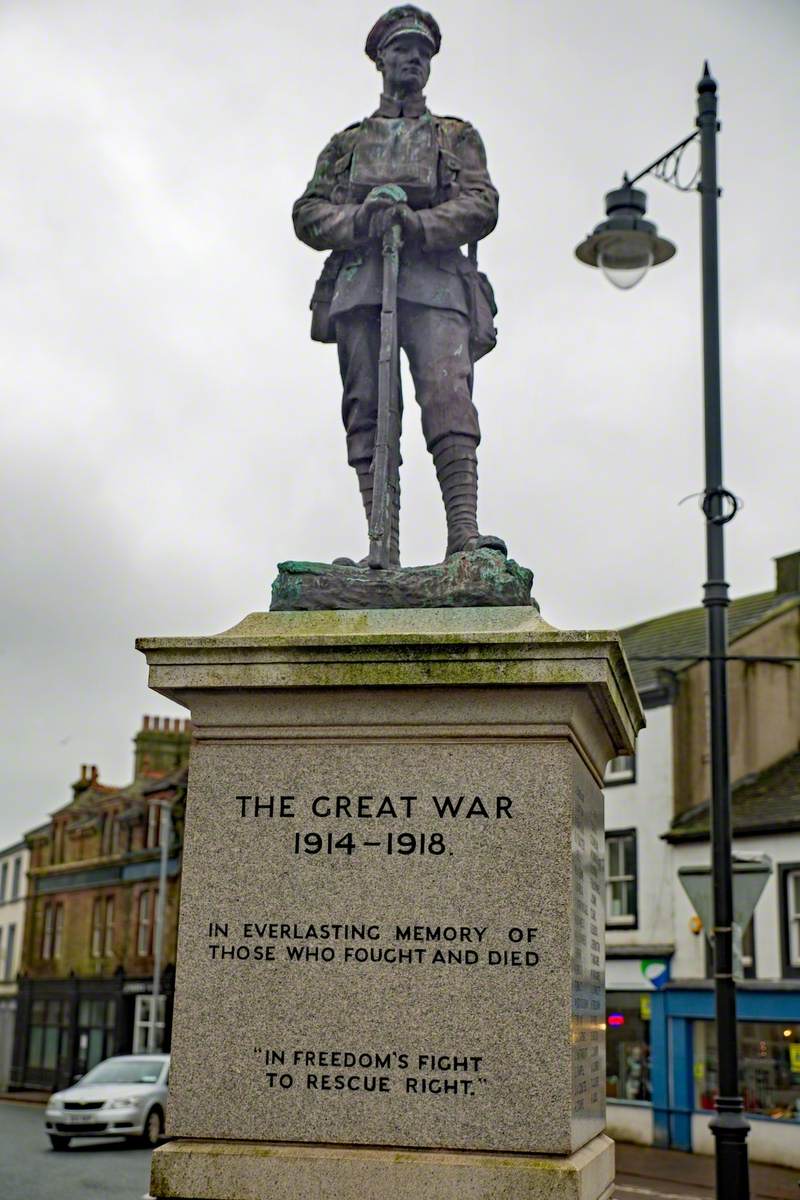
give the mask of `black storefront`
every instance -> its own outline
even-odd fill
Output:
[[[70,977],[65,979],[35,980],[20,977],[10,1088],[55,1091],[67,1086],[98,1062],[109,1056],[143,1048],[141,1027],[136,1025],[142,1009],[140,998],[151,993],[152,979],[127,976],[121,967],[112,978],[102,979]],[[165,1002],[163,1035],[159,1038],[165,1051],[170,1047],[174,986],[174,968],[170,965],[164,971],[161,984]]]

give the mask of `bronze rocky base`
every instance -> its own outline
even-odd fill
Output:
[[[494,549],[480,549],[454,554],[441,564],[380,570],[362,566],[293,561],[279,563],[279,573],[272,586],[271,611],[311,611],[353,609],[455,608],[524,606],[538,606],[531,596],[533,573]]]

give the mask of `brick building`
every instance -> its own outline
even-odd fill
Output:
[[[152,978],[160,856],[160,804],[167,803],[171,810],[163,948],[162,1002],[157,1025],[158,1042],[166,1049],[169,1043],[180,884],[183,815],[191,734],[188,720],[146,717],[135,739],[133,780],[124,788],[101,783],[97,768],[84,766],[68,803],[24,838],[30,854],[29,883],[22,946],[11,1084],[15,1088],[55,1089],[64,1086],[108,1055],[146,1049]]]

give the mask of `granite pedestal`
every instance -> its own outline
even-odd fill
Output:
[[[630,752],[643,715],[616,634],[554,631],[531,607],[497,609],[347,611],[255,614],[219,637],[140,639],[154,689],[190,708],[194,730],[185,834],[168,1132],[176,1140],[154,1154],[152,1195],[214,1200],[456,1196],[601,1200],[613,1183],[613,1147],[604,1134],[603,834],[601,780],[608,758]]]

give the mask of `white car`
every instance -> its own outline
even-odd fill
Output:
[[[71,1087],[53,1094],[48,1102],[45,1114],[45,1126],[54,1151],[67,1150],[73,1137],[115,1137],[134,1138],[154,1147],[163,1135],[168,1092],[169,1056],[164,1054],[117,1055],[98,1064]]]

